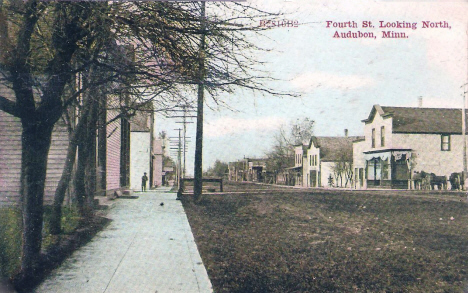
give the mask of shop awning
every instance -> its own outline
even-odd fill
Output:
[[[302,166],[295,166],[297,167],[292,167],[284,168],[287,170],[297,170],[302,169]]]
[[[366,161],[368,161],[379,158],[380,159],[385,161],[386,160],[391,156],[393,155],[397,161],[402,159],[403,155],[405,155],[407,161],[411,158],[411,149],[385,149],[387,150],[374,151],[364,152],[364,157]]]

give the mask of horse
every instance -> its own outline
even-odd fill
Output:
[[[412,177],[412,179],[414,183],[414,188],[417,189],[422,189],[423,174],[421,172],[415,171]]]
[[[430,173],[430,185],[432,190],[436,189],[434,188],[436,185],[438,190],[447,189],[447,176],[438,176],[433,173]]]
[[[415,188],[426,190],[431,190],[435,189],[435,186],[437,186],[439,191],[440,190],[448,188],[447,187],[447,177],[445,176],[438,176],[433,173],[428,173],[424,171],[420,171],[422,172],[415,172],[413,175],[413,179],[415,184]]]
[[[451,184],[451,190],[460,190],[464,189],[464,180],[465,182],[464,173],[462,172],[455,172],[450,175],[449,180]]]

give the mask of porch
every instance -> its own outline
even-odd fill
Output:
[[[367,186],[369,188],[405,189],[409,189],[410,185],[411,159],[411,149],[387,149],[385,150],[380,150],[364,152],[364,156],[366,163],[365,174]]]

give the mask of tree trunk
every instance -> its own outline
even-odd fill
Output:
[[[81,216],[84,220],[87,216],[86,207],[85,208],[86,191],[85,176],[86,172],[85,172],[88,159],[88,153],[85,144],[79,144],[78,149],[78,157],[77,168],[75,176],[75,189],[78,209]]]
[[[61,227],[62,207],[66,192],[69,186],[76,157],[77,143],[77,137],[82,131],[83,126],[79,124],[72,135],[68,148],[66,160],[62,174],[56,190],[54,195],[54,199],[52,215],[49,224],[51,233],[54,235],[61,234]]]
[[[85,128],[82,135],[79,136],[78,151],[78,158],[77,169],[75,177],[75,188],[78,207],[83,220],[87,220],[90,216],[93,208],[93,202],[95,189],[96,173],[96,160],[95,162],[96,148],[95,142],[96,140],[96,128],[98,104],[93,97],[89,96],[86,98],[91,101],[90,110],[83,114],[82,118]]]
[[[85,205],[90,211],[94,209],[94,195],[96,191],[96,132],[97,128],[96,126],[97,120],[95,116],[96,112],[93,108],[93,111],[89,114],[91,115],[89,123],[88,123],[86,140],[87,148],[87,162],[85,171],[86,177],[85,177],[87,189],[85,201]],[[97,103],[93,103],[93,107],[97,107]]]
[[[23,231],[22,252],[21,273],[23,278],[28,279],[32,278],[35,274],[38,266],[41,248],[43,223],[43,201],[47,167],[48,154],[51,142],[51,138],[53,126],[40,123],[36,123],[36,121],[28,121],[22,120],[23,127],[22,136],[22,169],[21,184],[23,211]]]
[[[52,215],[49,223],[51,234],[56,235],[61,233],[62,205],[65,197],[66,191],[68,188],[70,180],[71,180],[72,172],[76,156],[76,151],[77,147],[76,143],[70,142],[68,149],[67,156],[63,172],[54,196],[54,199]]]

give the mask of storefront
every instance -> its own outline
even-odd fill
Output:
[[[364,156],[366,163],[366,172],[367,188],[381,188],[404,189],[408,189],[410,177],[411,165],[410,167],[411,155],[411,149],[389,149],[385,150],[380,150],[364,152]]]

